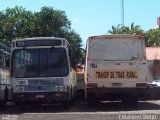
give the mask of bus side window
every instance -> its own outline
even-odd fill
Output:
[[[69,48],[69,53],[70,63],[71,67],[75,69],[76,68],[75,63],[75,58],[72,50]]]

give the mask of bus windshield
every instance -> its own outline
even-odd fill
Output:
[[[32,49],[16,49],[13,51],[12,60],[12,77],[22,78],[25,77],[56,77],[67,76],[69,72],[69,68],[67,59],[66,50],[63,48],[56,48],[52,47],[54,48],[50,48]]]

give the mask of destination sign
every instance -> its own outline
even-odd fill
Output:
[[[16,41],[16,47],[28,47],[41,46],[59,46],[63,43],[62,42],[61,40],[48,40],[42,39],[44,40],[30,40],[26,41],[28,40],[22,41],[24,40],[20,41]]]
[[[138,77],[138,71],[136,70],[107,70],[109,71],[105,70],[95,70],[94,73],[94,78],[97,79],[137,79]]]

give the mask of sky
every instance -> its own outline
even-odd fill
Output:
[[[35,12],[40,11],[43,6],[53,7],[55,9],[65,11],[66,14],[69,20],[71,21],[72,25],[71,27],[79,34],[82,39],[84,47],[88,37],[98,35],[107,34],[110,29],[111,31],[112,25],[116,26],[121,23],[121,0],[0,0],[0,11],[5,10],[7,7],[12,8],[16,6],[21,6],[33,12]],[[124,0],[124,25],[126,26],[130,26],[133,21],[135,25],[139,25],[140,27],[146,31],[150,29],[155,28],[157,25],[157,17],[160,16],[160,0]]]

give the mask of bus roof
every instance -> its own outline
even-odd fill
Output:
[[[13,40],[13,42],[16,41],[21,41],[24,40],[22,41],[29,40],[46,40],[44,39],[50,40],[54,39],[63,40],[67,40],[65,38],[51,37],[33,37],[29,38],[25,38],[21,39]]]
[[[134,39],[137,39],[144,40],[144,37],[142,35],[138,35],[124,34],[114,34],[110,35],[104,35],[92,36],[88,38],[89,40],[96,39],[110,39],[117,38],[115,39],[121,38],[123,38],[128,39],[126,38],[132,39],[130,38]]]
[[[34,47],[38,46],[36,47],[41,46],[59,46],[67,44],[69,45],[68,41],[66,41],[68,40],[64,38],[52,37],[33,37],[31,38],[26,38],[20,39],[13,41],[12,42],[12,47],[19,47],[17,48],[22,47],[22,48],[25,47]]]

